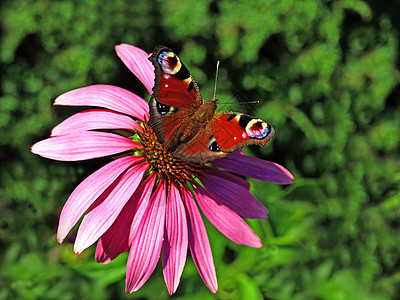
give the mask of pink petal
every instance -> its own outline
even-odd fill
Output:
[[[148,169],[148,164],[140,164],[132,167],[123,174],[104,192],[90,209],[83,219],[78,231],[74,247],[74,253],[80,253],[99,239],[110,227],[116,219],[124,206],[134,192],[141,181],[144,173]]]
[[[253,247],[261,248],[262,244],[260,239],[247,224],[244,220],[231,210],[209,194],[206,190],[199,185],[196,185],[197,189],[194,190],[197,201],[201,209],[209,221],[223,234],[236,243]]]
[[[102,157],[119,153],[137,148],[141,148],[140,144],[122,136],[103,132],[86,131],[53,137],[41,141],[35,144],[31,148],[32,152],[46,158],[63,161],[77,161],[95,158]]]
[[[149,205],[150,198],[151,198],[154,185],[157,177],[155,173],[151,173],[149,177],[141,184],[141,187],[143,187],[137,206],[137,208],[135,212],[135,217],[133,220],[129,233],[129,245],[131,245],[134,238],[141,224],[143,217],[147,210],[147,206]]]
[[[130,293],[139,289],[147,280],[156,267],[161,250],[163,240],[165,219],[166,199],[166,185],[164,180],[161,180],[156,189],[147,206],[147,209],[141,220],[140,225],[134,236],[128,258],[127,266],[126,285],[126,292]]]
[[[247,218],[258,219],[266,219],[268,214],[267,209],[246,189],[242,186],[227,180],[221,177],[218,177],[210,174],[206,174],[199,178],[204,186],[214,197],[220,201],[225,205],[243,217]]]
[[[188,242],[188,233],[185,209],[183,202],[178,189],[174,184],[170,183],[168,187],[168,194],[166,211],[165,230],[163,246],[163,271],[164,277],[168,290],[171,296],[175,292],[179,284],[180,278],[186,261]]]
[[[130,244],[129,237],[130,233],[130,229],[133,221],[139,200],[142,196],[144,190],[144,186],[148,183],[146,181],[141,183],[132,196],[128,201],[115,221],[111,226],[101,237],[97,245],[95,258],[97,262],[107,263],[114,259],[122,253],[126,252],[129,248]]]
[[[140,120],[144,121],[144,116],[148,121],[149,117],[149,109],[148,104],[145,100],[133,93],[125,89],[116,86],[108,85],[92,85],[67,92],[56,98],[54,105],[83,106],[97,106],[106,108],[132,116]]]
[[[127,169],[127,168],[143,159],[142,157],[126,156],[128,157],[123,157],[109,163],[92,174],[79,184],[71,194],[63,208],[60,216],[57,237],[59,244],[63,241],[72,227],[76,224],[83,214],[104,191],[108,187],[117,179],[119,175]]]
[[[149,55],[143,50],[134,46],[126,44],[122,44],[115,46],[117,54],[123,62],[128,68],[144,85],[152,95],[152,89],[154,85],[155,78],[154,67],[148,59]]]
[[[104,239],[100,238],[97,244],[95,255],[95,260],[104,264],[108,264],[112,259],[105,250],[103,244],[103,240]]]
[[[280,184],[290,184],[294,182],[293,175],[287,170],[283,167],[278,164],[253,157],[244,155],[243,152],[233,152],[226,157],[221,159],[217,159],[211,163],[216,166],[235,173],[268,182]]]
[[[130,117],[122,114],[107,110],[101,109],[95,109],[91,110],[88,110],[75,114],[53,128],[51,136],[55,136],[68,134],[83,131],[99,129],[125,129],[132,130],[136,129],[142,131],[142,127]]]
[[[218,286],[212,254],[206,230],[202,219],[198,209],[190,193],[187,189],[182,189],[182,195],[186,208],[188,224],[188,228],[189,244],[192,256],[196,266],[203,280],[212,293],[216,293]]]
[[[215,168],[210,167],[206,167],[204,171],[207,175],[208,174],[214,175],[218,177],[223,178],[239,185],[248,190],[250,190],[250,184],[248,181],[241,178],[225,171],[220,170]]]

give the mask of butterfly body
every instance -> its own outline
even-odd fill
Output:
[[[149,104],[150,108],[150,118],[149,123],[155,132],[158,139],[168,151],[173,152],[174,156],[190,162],[205,163],[224,156],[245,145],[256,144],[265,145],[275,134],[272,126],[268,123],[254,117],[239,113],[231,112],[216,112],[218,100],[214,100],[204,103],[198,87],[192,76],[176,54],[166,47],[157,46],[149,59],[155,67],[156,78],[152,96]]]

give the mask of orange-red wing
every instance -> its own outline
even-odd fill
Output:
[[[209,123],[203,130],[199,131],[198,135],[193,139],[187,143],[182,144],[178,146],[173,155],[184,160],[189,161],[201,163],[206,163],[215,159],[225,157],[228,153],[220,151],[210,151],[210,143],[213,141],[210,125]]]
[[[156,76],[153,96],[155,97],[157,101],[165,105],[180,109],[188,109],[193,111],[203,103],[203,101],[197,85],[188,70],[175,53],[169,48],[162,46],[157,46],[150,59],[155,67],[155,72]]]
[[[188,70],[173,51],[167,47],[157,46],[150,58],[155,68],[155,85],[153,89],[153,94],[149,102],[150,114],[149,124],[155,132],[160,143],[170,151],[179,145],[180,139],[178,129],[182,126],[184,122],[190,119],[203,102],[199,89]]]
[[[169,75],[164,72],[162,72],[159,78],[158,87],[156,96],[156,100],[163,104],[176,108],[181,109],[189,109],[193,110],[200,106],[202,102],[201,98],[199,99],[195,89],[188,90],[188,85],[187,81],[177,79],[177,78],[172,75]]]
[[[220,149],[225,152],[231,152],[238,148],[245,146],[243,145],[259,144],[264,146],[275,134],[274,128],[268,123],[254,117],[243,114],[231,112],[217,112],[211,123],[213,134]]]

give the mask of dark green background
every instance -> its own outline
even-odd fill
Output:
[[[223,103],[259,100],[260,104],[242,105],[220,105],[218,110],[237,110],[255,115],[273,124],[277,132],[276,138],[264,148],[245,149],[249,153],[281,164],[293,173],[296,182],[287,187],[251,180],[253,193],[271,210],[269,221],[248,221],[262,239],[264,248],[256,249],[236,245],[223,236],[206,221],[219,281],[219,291],[214,297],[200,279],[191,257],[187,261],[175,299],[392,299],[399,296],[400,276],[400,236],[399,232],[400,204],[400,115],[398,58],[399,58],[399,1],[326,0],[158,1],[94,1],[9,0],[0,2],[0,166],[0,299],[94,299],[123,298],[160,299],[168,297],[160,265],[142,289],[131,295],[124,294],[126,253],[108,265],[96,264],[93,246],[79,256],[72,253],[72,243],[57,244],[55,236],[60,209],[76,184],[109,160],[100,159],[83,162],[58,162],[45,159],[28,152],[32,144],[49,136],[51,128],[79,109],[51,106],[55,97],[71,89],[98,83],[119,85],[149,99],[147,91],[119,60],[114,51],[114,45],[121,43],[133,44],[151,52],[156,44],[168,45],[179,54],[200,86],[205,99],[212,98],[216,60],[221,60],[217,98]]]

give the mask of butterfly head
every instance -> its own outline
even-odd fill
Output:
[[[215,99],[213,100],[210,101],[216,104],[214,105],[218,105],[220,103],[219,99]]]

